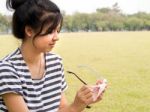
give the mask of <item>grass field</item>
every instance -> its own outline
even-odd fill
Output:
[[[86,110],[86,112],[150,112],[150,32],[103,32],[101,33],[66,33],[60,34],[60,40],[53,51],[54,52],[59,54],[62,56],[65,70],[71,70],[75,72],[89,84],[94,84],[97,79],[103,77],[107,79],[109,83],[109,85],[105,93],[102,101],[96,104],[94,104],[90,110]],[[3,35],[5,36],[0,37],[0,58],[5,57],[3,56],[15,49],[19,44],[19,42],[7,35]],[[67,97],[70,103],[72,101],[75,95],[75,91],[79,89],[82,84],[73,76],[66,73],[66,79],[68,83],[69,87],[67,91],[66,90]]]

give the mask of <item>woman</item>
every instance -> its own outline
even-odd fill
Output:
[[[58,112],[80,112],[84,110],[87,105],[97,102],[101,99],[101,95],[93,102],[93,93],[90,87],[84,85],[77,93],[73,103],[68,106],[64,93],[67,87],[67,85],[65,81],[62,60],[59,56],[48,52],[51,51],[59,39],[58,34],[61,28],[62,24],[63,18],[58,7],[52,2],[48,0],[7,0],[6,4],[8,9],[13,9],[14,11],[12,23],[12,30],[14,36],[22,41],[22,43],[20,47],[12,53],[10,54],[0,61],[0,111],[3,112]]]

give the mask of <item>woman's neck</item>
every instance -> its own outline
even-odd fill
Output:
[[[33,46],[31,46],[28,44],[23,43],[21,46],[21,52],[25,62],[26,62],[27,65],[31,74],[32,79],[40,79],[44,76],[45,70],[45,64],[44,53],[40,52]]]
[[[36,49],[33,45],[25,44],[27,43],[22,43],[20,50],[21,48],[21,52],[25,61],[30,64],[32,64],[36,63],[40,60],[42,59],[43,55],[43,53],[36,50]]]

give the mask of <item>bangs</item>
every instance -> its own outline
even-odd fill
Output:
[[[59,25],[60,25],[59,31],[57,32],[60,32],[62,26],[63,18],[61,14],[60,13],[56,13],[56,14],[49,15],[43,22],[39,35],[42,36],[49,34],[50,34],[55,30],[56,30]],[[41,32],[44,30],[45,26],[46,28],[45,32],[41,34]]]
[[[60,27],[58,32],[60,32],[62,25],[63,21],[63,17],[61,13],[57,12],[59,13],[50,13],[46,14],[43,18],[42,16],[40,20],[41,23],[39,23],[40,28],[37,28],[36,32],[38,32],[34,35],[33,40],[38,36],[44,36],[48,34],[51,34],[55,29],[56,31],[56,29],[59,25]]]

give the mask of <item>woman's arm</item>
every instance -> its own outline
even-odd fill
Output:
[[[68,103],[64,93],[61,94],[61,99],[59,109],[61,110],[63,108],[68,106]]]
[[[61,98],[60,106],[59,107],[59,111],[57,112],[75,112],[73,107],[70,105],[68,105],[68,103],[64,93],[62,93]]]
[[[73,104],[69,105],[68,104],[66,97],[64,93],[62,93],[61,98],[61,102],[59,107],[59,111],[57,112],[77,112],[76,109],[76,108]]]
[[[25,102],[24,101],[23,97],[20,95],[13,93],[7,93],[3,95],[2,96],[2,97],[4,101],[5,105],[6,105],[9,112],[29,112],[28,108]]]

